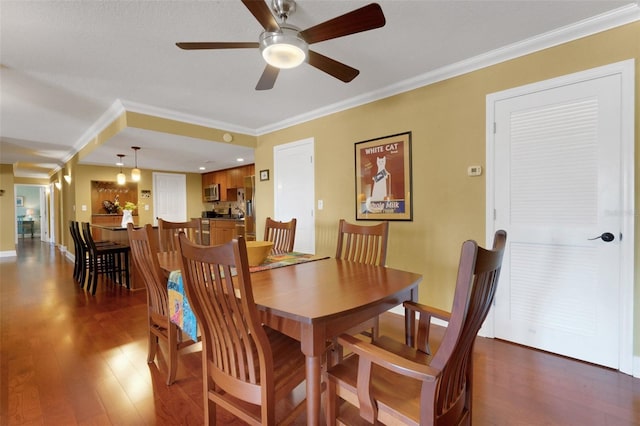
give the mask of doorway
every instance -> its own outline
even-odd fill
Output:
[[[15,209],[15,217],[16,243],[18,239],[29,238],[37,239],[45,242],[49,242],[49,223],[47,211],[47,199],[46,194],[49,188],[45,185],[23,184],[15,184],[14,191],[16,196]]]
[[[494,337],[633,373],[633,328],[634,188],[633,91],[634,61],[626,61],[590,70],[489,95],[487,101],[487,233],[490,237],[496,229],[506,229],[509,237],[493,314]]]
[[[179,222],[187,221],[186,175],[182,174],[153,172],[152,176],[153,184],[153,206],[155,214],[154,221],[154,227],[158,224],[157,219],[161,218],[168,221]]]
[[[299,252],[310,253],[315,253],[314,186],[314,138],[302,140],[274,147],[274,220],[288,221],[295,217],[297,221],[294,250]]]

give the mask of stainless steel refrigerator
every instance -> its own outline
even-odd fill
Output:
[[[247,176],[244,178],[245,200],[244,212],[245,238],[248,240],[256,240],[255,213],[255,176]]]

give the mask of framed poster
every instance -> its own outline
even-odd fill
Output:
[[[412,220],[412,172],[411,149],[411,132],[398,134],[355,143],[355,163],[356,183],[355,187],[356,215],[356,220]]]
[[[260,178],[260,181],[268,181],[269,179],[269,170],[267,169],[263,169],[265,170],[260,170],[259,174]]]
[[[24,196],[16,196],[16,207],[23,207],[24,205]]]

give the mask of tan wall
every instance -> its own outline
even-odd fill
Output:
[[[473,178],[465,176],[468,165],[485,165],[485,102],[487,94],[631,58],[636,58],[636,135],[640,134],[640,21],[628,25],[408,92],[259,137],[256,152],[256,170],[269,169],[273,172],[273,146],[311,137],[315,138],[316,199],[324,200],[324,210],[316,212],[316,250],[318,254],[334,255],[337,223],[340,218],[354,221],[354,142],[412,130],[413,142],[413,174],[414,218],[413,222],[391,222],[388,263],[392,267],[407,269],[425,275],[419,298],[446,309],[450,308],[460,243],[469,238],[485,242],[485,176]],[[113,179],[117,168],[76,166],[74,198],[65,200],[64,188],[61,197],[67,213],[63,223],[72,217],[73,206],[90,205],[89,181],[99,179]],[[10,166],[0,168],[0,186],[7,191],[0,199],[0,250],[14,249],[13,235],[7,236],[5,228],[14,219],[5,212],[13,210],[13,182],[9,187],[4,183],[12,180]],[[273,214],[273,180],[262,182],[256,179],[259,200],[257,224],[263,223],[266,217]],[[200,199],[201,183],[199,175],[188,175],[188,216],[198,216],[202,207]],[[640,287],[636,278],[636,323],[640,324]],[[141,189],[150,189],[151,171],[143,171]],[[640,326],[635,328],[636,354],[640,354]],[[90,213],[76,210],[76,220],[90,220]],[[640,200],[640,176],[636,175],[636,205]],[[153,212],[141,216],[141,223],[152,223]],[[640,256],[640,231],[636,231],[636,257]],[[258,236],[263,231],[258,224]]]
[[[21,178],[13,176],[13,166],[8,164],[0,164],[0,189],[4,190],[3,194],[0,198],[0,253],[7,252],[15,252],[16,228],[15,189],[14,185],[18,184],[37,185],[47,185],[50,181],[47,179]]]
[[[259,137],[256,159],[256,170],[273,169],[273,146],[313,137],[315,141],[315,197],[324,201],[324,210],[316,212],[316,248],[318,254],[333,255],[335,251],[337,222],[341,218],[354,221],[354,143],[365,140],[411,130],[413,138],[413,184],[414,218],[413,222],[391,222],[387,262],[389,266],[411,270],[425,275],[419,298],[444,309],[450,309],[460,246],[463,240],[471,238],[485,244],[485,177],[467,177],[466,170],[469,165],[485,165],[485,102],[488,94],[514,87],[636,57],[636,118],[640,111],[638,91],[640,76],[640,22],[622,27],[415,90]],[[260,200],[257,223],[263,223],[266,216],[273,214],[273,180],[256,183]],[[636,312],[640,311],[640,292],[636,283]],[[636,341],[640,340],[640,327],[636,327]],[[638,124],[640,120],[636,119],[636,134],[639,134]],[[637,192],[640,186],[636,181]]]
[[[78,177],[76,185],[76,195],[75,220],[83,222],[91,222],[91,181],[99,180],[108,181],[115,181],[115,177],[119,170],[117,167],[102,167],[96,166],[78,165],[76,168]],[[138,184],[138,214],[139,224],[143,225],[148,223],[153,224],[154,217],[153,200],[152,170],[141,169],[141,180]],[[200,174],[194,173],[186,173],[187,197],[187,218],[199,217],[203,208],[201,186],[202,179]],[[141,190],[147,190],[151,191],[151,198],[142,198],[140,194]],[[87,205],[87,211],[82,211],[82,205]],[[149,205],[149,210],[145,210],[145,205]],[[124,173],[130,173],[129,169]]]
[[[5,252],[10,252],[15,251],[15,228],[14,224],[15,218],[15,195],[14,188],[13,165],[0,164],[0,189],[4,190],[3,194],[0,198],[0,253]]]

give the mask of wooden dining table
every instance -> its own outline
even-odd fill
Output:
[[[300,341],[302,351],[306,358],[307,425],[319,425],[321,420],[321,401],[322,385],[321,368],[327,341],[384,312],[408,300],[418,301],[418,286],[422,279],[421,275],[392,268],[368,265],[330,258],[251,273],[252,288],[257,307],[262,313],[263,322],[268,326]],[[179,259],[177,253],[159,253],[160,266],[167,272],[180,269]],[[409,321],[410,316],[405,314],[405,321]]]

